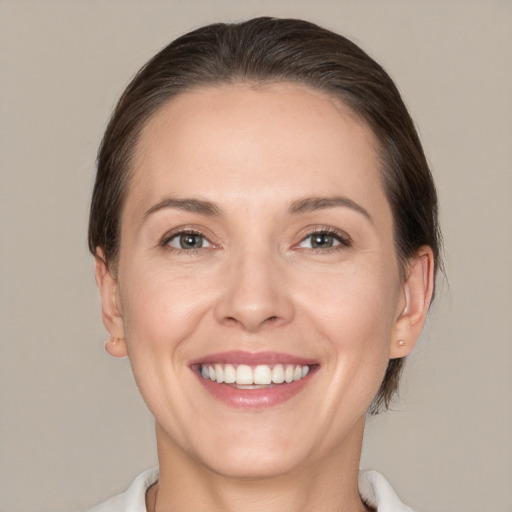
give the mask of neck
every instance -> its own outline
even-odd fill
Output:
[[[358,469],[364,425],[364,417],[360,425],[334,450],[326,456],[282,474],[258,478],[235,478],[217,473],[192,457],[171,441],[157,424],[158,451],[160,466],[160,479],[148,492],[146,500],[148,512],[155,512],[208,510],[210,512],[233,512],[237,511],[252,512],[264,510],[268,512],[292,512],[318,510],[325,512],[363,512],[368,510],[361,501],[358,491]]]

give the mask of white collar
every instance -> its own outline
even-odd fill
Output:
[[[390,485],[382,475],[375,471],[370,471],[360,470],[359,475],[359,490],[361,497],[368,505],[373,507],[379,512],[415,512],[410,508],[402,503]],[[90,510],[89,512],[147,512],[145,502],[145,497],[147,489],[157,481],[159,476],[158,468],[153,468],[142,473],[135,479],[126,492],[110,499],[104,503]]]
[[[358,483],[360,496],[366,504],[374,508],[379,512],[414,512],[411,508],[401,502],[397,495],[385,478],[379,473],[375,471],[360,470]]]

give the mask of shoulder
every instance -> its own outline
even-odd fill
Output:
[[[376,471],[369,471],[361,470],[359,474],[359,493],[364,502],[370,506],[375,508],[377,512],[414,512],[411,508],[401,502],[397,495],[385,478]]]
[[[159,475],[158,468],[153,468],[142,473],[134,480],[126,492],[111,498],[105,502],[89,510],[88,512],[146,512],[145,497],[147,489],[157,481]]]

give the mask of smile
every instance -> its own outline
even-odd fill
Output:
[[[200,367],[202,377],[221,384],[222,383],[235,385],[238,389],[257,389],[263,386],[282,384],[297,381],[307,376],[310,370],[310,365],[301,365],[283,364],[267,365],[263,364],[255,366],[243,364],[238,365],[228,364],[202,364]]]
[[[320,366],[318,361],[283,353],[269,352],[260,352],[256,353],[241,351],[232,351],[213,354],[191,362],[190,366],[205,391],[212,397],[232,408],[250,410],[259,410],[283,404],[297,395],[312,382],[313,376],[318,373]]]

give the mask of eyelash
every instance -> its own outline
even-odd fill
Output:
[[[352,241],[347,234],[333,228],[318,228],[309,232],[301,239],[299,243],[294,245],[294,248],[314,252],[322,252],[324,253],[338,250],[352,246]],[[169,251],[173,252],[178,251],[178,252],[193,253],[204,249],[208,249],[211,247],[188,248],[190,249],[171,247],[170,242],[179,237],[186,235],[191,235],[200,237],[214,248],[216,247],[204,234],[197,230],[191,229],[180,229],[164,236],[159,245]],[[331,236],[336,241],[340,244],[326,248],[301,248],[300,245],[315,235]]]
[[[352,241],[350,237],[345,233],[333,228],[317,228],[312,231],[308,232],[300,241],[295,247],[301,249],[299,246],[303,243],[308,239],[316,235],[324,235],[331,236],[340,244],[335,246],[322,249],[320,248],[301,248],[307,251],[329,253],[335,251],[340,250],[344,248],[351,247]]]
[[[164,236],[161,241],[159,245],[165,249],[169,251],[173,252],[177,251],[181,253],[195,253],[204,249],[208,249],[209,247],[191,248],[187,249],[174,247],[170,246],[170,242],[182,236],[191,235],[195,236],[200,237],[205,241],[209,243],[212,247],[216,246],[211,242],[208,239],[204,234],[197,230],[191,229],[180,229]]]

